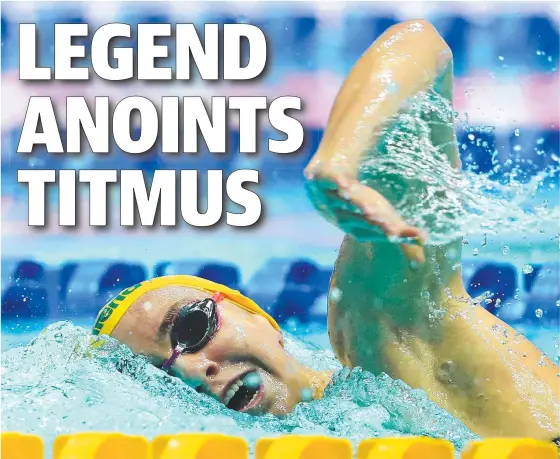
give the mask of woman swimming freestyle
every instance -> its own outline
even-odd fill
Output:
[[[413,95],[432,88],[451,103],[453,81],[452,52],[431,24],[421,19],[397,24],[383,33],[355,64],[336,98],[321,144],[305,171],[308,192],[319,213],[346,232],[331,279],[328,316],[329,335],[335,354],[342,364],[351,368],[359,366],[377,375],[382,372],[428,394],[430,399],[464,422],[471,431],[482,437],[530,437],[549,441],[560,435],[560,372],[558,366],[505,323],[468,298],[458,266],[461,254],[461,239],[439,246],[424,244],[425,232],[406,223],[383,195],[359,181],[358,170],[365,154],[375,148],[388,119],[398,113]],[[291,411],[296,404],[307,399],[321,397],[333,374],[315,371],[299,363],[284,349],[281,331],[273,319],[248,298],[221,285],[191,276],[171,276],[153,279],[127,289],[101,310],[92,333],[112,336],[138,353],[233,409],[254,414],[270,413],[281,415]],[[442,124],[431,131],[432,144],[442,146],[454,168],[461,167],[453,127]],[[434,319],[433,306],[445,312]]]

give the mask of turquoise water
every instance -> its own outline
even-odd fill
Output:
[[[116,431],[153,437],[158,434],[194,431],[222,432],[245,437],[252,445],[259,437],[293,433],[320,434],[350,438],[354,443],[366,438],[382,436],[423,435],[449,439],[459,448],[475,437],[462,423],[427,399],[425,394],[385,375],[375,376],[358,368],[350,372],[339,365],[331,351],[308,343],[292,335],[286,335],[286,349],[303,362],[317,369],[333,369],[337,373],[323,400],[299,404],[293,412],[283,419],[268,415],[255,417],[226,409],[222,404],[157,369],[116,342],[111,342],[108,349],[91,350],[87,331],[68,322],[57,322],[26,346],[13,347],[2,353],[2,429],[40,434],[49,444],[57,435],[79,431]]]
[[[288,333],[286,337],[286,348],[301,361],[317,369],[333,369],[336,375],[323,400],[302,403],[288,416],[280,419],[271,415],[255,417],[229,410],[220,403],[150,365],[144,358],[135,356],[124,346],[112,341],[107,349],[90,350],[88,329],[65,322],[58,322],[49,326],[45,334],[39,334],[38,324],[28,325],[3,323],[1,370],[2,429],[40,434],[49,444],[57,435],[79,431],[116,431],[153,437],[160,434],[183,432],[222,432],[246,438],[253,447],[257,438],[292,433],[317,434],[348,438],[355,443],[366,438],[387,436],[424,435],[451,440],[458,449],[476,437],[459,421],[427,399],[425,394],[385,375],[375,376],[358,368],[351,371],[342,368],[329,348],[326,332],[320,327],[299,327],[298,333],[309,338],[303,339]],[[556,357],[558,343],[555,330],[527,329],[527,336],[546,345],[549,356]]]
[[[260,437],[292,433],[323,434],[348,438],[356,443],[363,439],[381,436],[422,435],[451,440],[458,450],[476,437],[458,420],[427,399],[425,394],[385,375],[376,376],[358,368],[350,371],[341,367],[329,348],[324,329],[306,331],[299,329],[286,336],[287,350],[304,363],[317,369],[333,369],[336,375],[323,399],[298,405],[294,411],[282,419],[270,415],[254,417],[226,409],[222,404],[196,391],[152,366],[142,357],[132,355],[128,349],[112,341],[107,349],[92,350],[89,346],[88,324],[61,322],[50,325],[44,334],[39,335],[41,324],[3,323],[1,369],[2,429],[39,434],[49,443],[57,435],[79,431],[116,431],[153,437],[157,435],[188,431],[212,431],[242,436],[252,444]],[[458,237],[485,236],[482,247],[486,247],[486,235],[535,234],[550,230],[557,236],[560,207],[529,205],[526,200],[538,198],[540,192],[550,187],[547,179],[558,169],[548,170],[526,182],[516,181],[513,173],[505,180],[495,180],[491,175],[463,174],[450,167],[444,151],[438,151],[430,142],[430,119],[435,112],[447,125],[455,122],[443,100],[423,95],[413,100],[409,112],[415,116],[403,116],[385,139],[387,148],[383,155],[371,155],[363,165],[364,183],[392,189],[391,202],[406,220],[430,231],[430,243],[441,244]],[[558,330],[520,329],[550,356],[557,360]],[[398,193],[398,183],[414,187],[415,193]],[[547,251],[558,254],[558,241],[550,238]]]

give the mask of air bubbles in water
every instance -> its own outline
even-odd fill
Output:
[[[543,310],[539,308],[540,309],[536,309],[535,314],[537,318],[542,318],[543,314]]]
[[[473,256],[477,256],[479,254],[479,250],[480,249],[476,248],[474,249],[473,250]]]
[[[522,270],[524,274],[530,274],[534,271],[533,267],[529,264],[527,264],[523,266]]]
[[[508,254],[510,250],[509,246],[505,245],[502,248],[502,254],[506,255]]]
[[[519,172],[511,160],[508,165],[508,151],[499,153],[485,142],[485,138],[481,134],[491,134],[494,129],[488,126],[477,127],[469,126],[467,121],[458,119],[449,102],[431,89],[411,98],[403,110],[391,118],[380,135],[379,145],[365,156],[359,172],[359,181],[385,196],[407,223],[427,231],[429,236],[428,244],[444,244],[462,237],[467,245],[467,236],[478,234],[531,234],[549,222],[558,222],[560,207],[536,208],[530,200],[549,185],[549,178],[554,178],[559,168],[557,163],[539,172],[526,184]],[[484,174],[474,166],[461,171],[454,166],[455,143],[433,145],[433,138],[439,136],[439,129],[444,139],[448,128],[455,131],[456,122],[461,123],[469,139],[464,146],[463,160],[486,153],[492,160],[493,168]],[[484,152],[470,152],[473,144]],[[516,134],[521,135],[518,128]]]

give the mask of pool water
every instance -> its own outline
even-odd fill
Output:
[[[423,435],[451,440],[458,449],[476,437],[458,420],[427,399],[423,391],[413,390],[401,381],[393,380],[386,375],[375,376],[358,368],[351,371],[342,368],[329,348],[326,332],[319,327],[301,327],[296,329],[300,337],[287,332],[286,349],[304,363],[318,369],[331,369],[337,372],[323,399],[299,404],[291,414],[281,419],[270,415],[256,417],[228,410],[220,403],[150,365],[144,358],[135,356],[125,347],[112,340],[101,349],[91,349],[88,329],[68,322],[57,322],[49,326],[44,333],[39,333],[38,324],[28,326],[28,333],[21,333],[21,324],[2,323],[2,429],[38,434],[44,438],[48,446],[57,435],[82,431],[116,431],[153,437],[157,435],[181,432],[219,432],[245,437],[252,447],[259,437],[293,433],[315,434],[349,438],[355,444],[366,438],[383,436]],[[543,343],[557,343],[553,330],[542,331],[530,330],[528,335]],[[550,356],[556,350],[552,344]]]
[[[252,445],[259,437],[293,433],[310,433],[346,437],[355,442],[374,436],[426,435],[450,439],[458,448],[474,437],[462,423],[428,400],[422,391],[412,390],[402,382],[392,380],[387,375],[375,376],[358,368],[351,372],[341,368],[331,351],[305,342],[291,334],[287,336],[287,349],[300,360],[318,369],[334,369],[336,375],[323,400],[299,404],[292,413],[282,419],[269,415],[256,417],[228,410],[220,403],[150,365],[143,358],[132,355],[127,348],[113,342],[99,351],[89,348],[89,335],[87,331],[68,322],[57,322],[26,346],[13,347],[2,353],[2,429],[39,434],[49,442],[60,434],[91,430],[114,431],[143,435],[149,438],[159,434],[187,431],[216,431],[245,437]]]
[[[476,437],[461,422],[429,400],[425,394],[385,375],[374,375],[358,368],[351,371],[340,366],[330,348],[324,326],[287,326],[286,347],[300,361],[314,368],[335,370],[335,376],[323,399],[299,404],[292,413],[282,418],[269,415],[256,417],[226,409],[222,404],[161,371],[112,340],[100,349],[91,349],[89,331],[92,320],[53,323],[41,334],[44,323],[6,322],[2,324],[1,389],[2,429],[38,434],[49,444],[57,435],[82,431],[116,431],[150,437],[181,432],[219,432],[245,437],[252,447],[258,438],[297,433],[345,437],[356,443],[368,437],[418,435],[449,439],[458,450]],[[461,173],[452,167],[445,152],[430,144],[430,120],[436,116],[451,129],[456,121],[450,114],[451,108],[439,96],[429,93],[414,97],[405,115],[395,121],[391,131],[384,134],[386,150],[367,158],[361,168],[363,182],[381,190],[407,221],[431,231],[428,243],[443,244],[461,237],[512,234],[538,234],[552,228],[556,236],[560,207],[536,207],[528,201],[550,185],[550,180],[559,169],[555,166],[526,181],[514,181],[520,165],[515,164],[508,175],[476,174],[468,170]],[[522,332],[553,359],[558,360],[558,329],[519,327]],[[350,211],[356,211],[351,203],[343,203]],[[555,238],[549,248],[559,250]]]

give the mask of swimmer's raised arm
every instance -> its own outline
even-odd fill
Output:
[[[393,243],[379,236],[379,228],[389,236],[423,239],[423,231],[406,223],[383,195],[358,181],[359,167],[364,156],[376,148],[379,135],[391,117],[404,108],[407,100],[418,92],[432,87],[451,104],[452,96],[452,56],[447,45],[431,25],[424,21],[411,21],[389,28],[363,55],[350,73],[337,97],[320,147],[306,170],[308,192],[317,210],[329,220],[350,234],[342,245],[331,281],[331,288],[339,292],[329,300],[329,334],[333,350],[342,363],[350,367],[359,366],[378,374],[383,372],[427,393],[431,399],[460,419],[479,436],[528,436],[549,441],[560,434],[560,391],[558,366],[509,326],[470,299],[464,287],[459,266],[462,242],[460,238],[441,246],[426,245],[423,251],[419,246],[401,245],[407,257],[425,261],[420,264],[410,263]],[[444,150],[454,167],[460,165],[453,126],[431,126],[432,145]],[[380,179],[393,180],[394,174]]]
[[[413,95],[432,86],[452,61],[452,54],[450,48],[430,23],[424,20],[414,20],[398,24],[388,29],[371,45],[357,62],[346,79],[336,98],[322,141],[308,168],[308,172],[333,163],[337,164],[352,176],[356,174],[361,157],[375,142],[376,136],[388,118],[397,113],[404,103]]]
[[[349,210],[347,201],[361,209],[363,223],[375,225],[388,235],[423,239],[424,235],[419,229],[406,224],[393,209],[386,199],[374,190],[358,182],[357,173],[362,157],[375,146],[380,131],[391,116],[395,115],[411,96],[434,85],[439,76],[443,82],[442,89],[451,94],[452,56],[451,50],[432,25],[424,20],[413,20],[393,26],[380,36],[358,61],[351,71],[336,98],[321,144],[305,171],[308,180],[308,190],[317,209],[330,221],[345,229],[348,221],[354,219],[357,212]],[[422,254],[411,250],[409,255],[420,259]],[[336,196],[337,191],[344,199]]]

